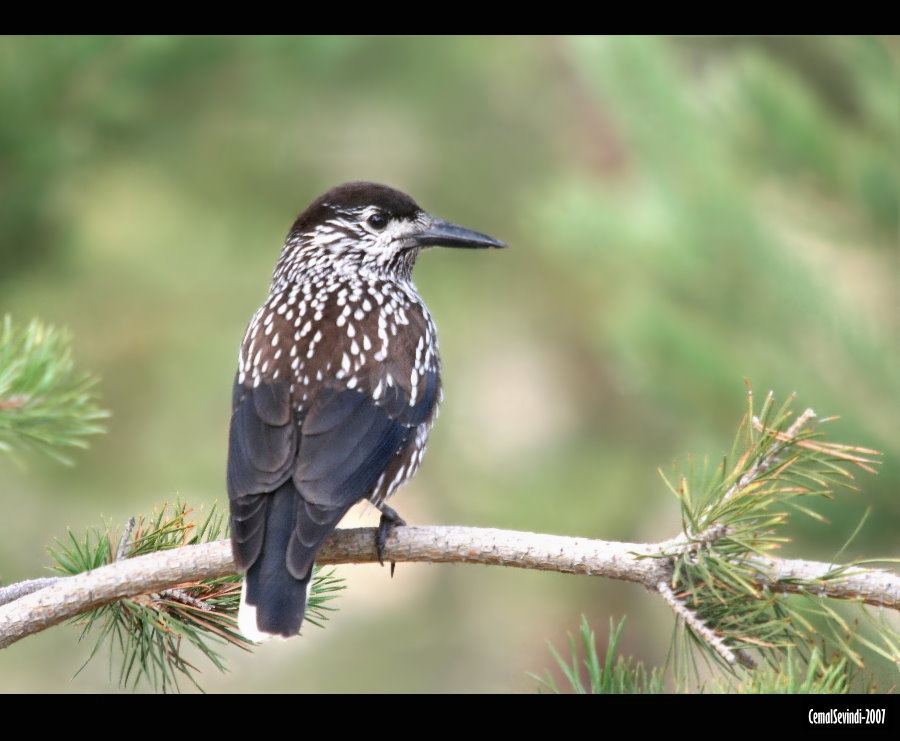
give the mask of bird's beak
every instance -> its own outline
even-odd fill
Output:
[[[432,221],[428,227],[411,235],[410,238],[416,247],[438,246],[464,248],[504,248],[506,244],[489,236],[446,221],[432,217]]]

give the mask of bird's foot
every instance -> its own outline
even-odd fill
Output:
[[[406,523],[394,509],[383,503],[378,506],[382,514],[376,536],[376,549],[379,562],[383,567],[384,563],[384,551],[387,538],[393,529],[398,526],[406,525]],[[395,562],[390,561],[391,575],[393,578],[395,567]]]

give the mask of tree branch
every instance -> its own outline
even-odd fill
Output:
[[[598,576],[636,582],[657,593],[660,583],[669,584],[672,577],[671,559],[661,556],[661,545],[614,542],[493,529],[457,527],[398,527],[392,532],[385,549],[385,560],[397,562],[475,563]],[[117,562],[82,574],[50,580],[49,585],[20,597],[27,582],[0,589],[0,648],[120,598],[161,591],[186,583],[221,577],[235,573],[229,540],[160,551]],[[804,593],[839,599],[851,599],[900,611],[900,576],[890,572],[809,561],[754,557],[748,560],[758,571],[758,587],[780,593]],[[377,563],[374,528],[336,530],[318,554],[317,564]]]

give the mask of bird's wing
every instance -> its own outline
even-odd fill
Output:
[[[295,533],[288,550],[288,569],[297,576],[307,573],[320,544],[347,510],[356,503],[368,497],[395,457],[402,454],[413,441],[418,426],[429,419],[437,399],[437,372],[426,373],[424,391],[409,405],[409,393],[394,385],[376,401],[367,393],[354,389],[329,389],[319,395],[306,414],[300,429],[300,441],[292,478],[301,497],[300,510],[297,514]]]
[[[227,487],[231,503],[232,542],[235,561],[240,570],[246,570],[258,557],[263,541],[266,516],[267,498],[257,495],[274,491],[289,478],[296,459],[298,432],[290,397],[290,385],[287,381],[264,383],[249,388],[235,381],[233,392],[233,409],[229,437],[227,476]]]
[[[235,382],[228,460],[228,487],[232,512],[232,539],[235,562],[240,570],[247,570],[257,560],[264,541],[268,497],[258,495],[273,492],[291,477],[299,494],[293,534],[288,551],[289,570],[300,579],[307,575],[319,545],[351,506],[368,496],[393,459],[413,442],[417,427],[428,419],[438,398],[438,372],[426,372],[413,404],[409,404],[410,394],[398,385],[390,385],[376,402],[367,392],[344,388],[323,389],[305,412],[299,423],[291,402],[289,382],[264,382],[251,389]]]

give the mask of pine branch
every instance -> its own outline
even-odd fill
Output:
[[[767,395],[758,415],[750,392],[747,413],[736,438],[733,452],[715,469],[693,463],[668,485],[681,503],[682,531],[677,537],[655,544],[620,543],[489,529],[453,527],[398,527],[389,538],[384,555],[388,562],[475,563],[600,576],[638,583],[661,596],[679,619],[680,632],[725,666],[756,666],[760,658],[775,667],[792,649],[806,655],[812,635],[818,635],[850,664],[864,665],[854,645],[862,645],[900,666],[900,636],[888,624],[877,626],[874,639],[862,634],[826,603],[831,598],[900,611],[900,576],[868,567],[868,563],[834,564],[776,558],[772,553],[781,545],[789,508],[818,518],[804,498],[831,496],[833,486],[850,486],[852,466],[872,473],[877,451],[823,442],[811,409],[794,418],[789,401],[776,410],[773,394]],[[27,582],[0,590],[0,647],[86,612],[86,630],[100,621],[103,635],[117,637],[126,657],[121,683],[133,683],[143,676],[164,689],[177,684],[178,672],[191,676],[192,667],[181,658],[182,637],[221,666],[205,636],[247,647],[234,624],[237,588],[229,541],[211,542],[224,527],[223,518],[211,514],[201,526],[186,520],[187,509],[181,504],[172,516],[164,507],[151,522],[131,520],[120,537],[106,533],[80,540],[73,535],[54,552],[59,569],[72,575],[51,583]],[[362,563],[378,561],[373,529],[336,531],[318,554],[318,564]],[[338,587],[330,577],[317,576],[310,604],[311,623],[325,618],[323,605]],[[812,627],[819,618],[823,629]]]
[[[385,561],[483,564],[604,577],[634,582],[656,592],[658,583],[672,581],[672,565],[658,556],[660,545],[616,542],[492,529],[457,527],[399,527],[395,528],[385,547]],[[71,618],[124,597],[156,592],[182,584],[235,574],[229,540],[220,541],[168,550],[119,561],[86,573],[59,579],[48,587],[11,601],[7,590],[15,590],[17,585],[0,589],[0,648]],[[837,571],[833,564],[811,561],[771,558],[751,561],[759,570],[754,587],[777,594],[812,593],[819,597],[856,601],[900,611],[900,576],[889,572],[858,567]],[[318,556],[318,564],[376,563],[375,528],[338,529],[328,540]]]
[[[33,320],[23,329],[15,328],[10,317],[5,316],[0,327],[0,451],[11,452],[15,447],[37,449],[65,464],[72,462],[59,449],[67,447],[86,447],[84,437],[105,431],[98,422],[110,415],[98,406],[93,387],[97,379],[87,374],[75,373],[67,333]]]

